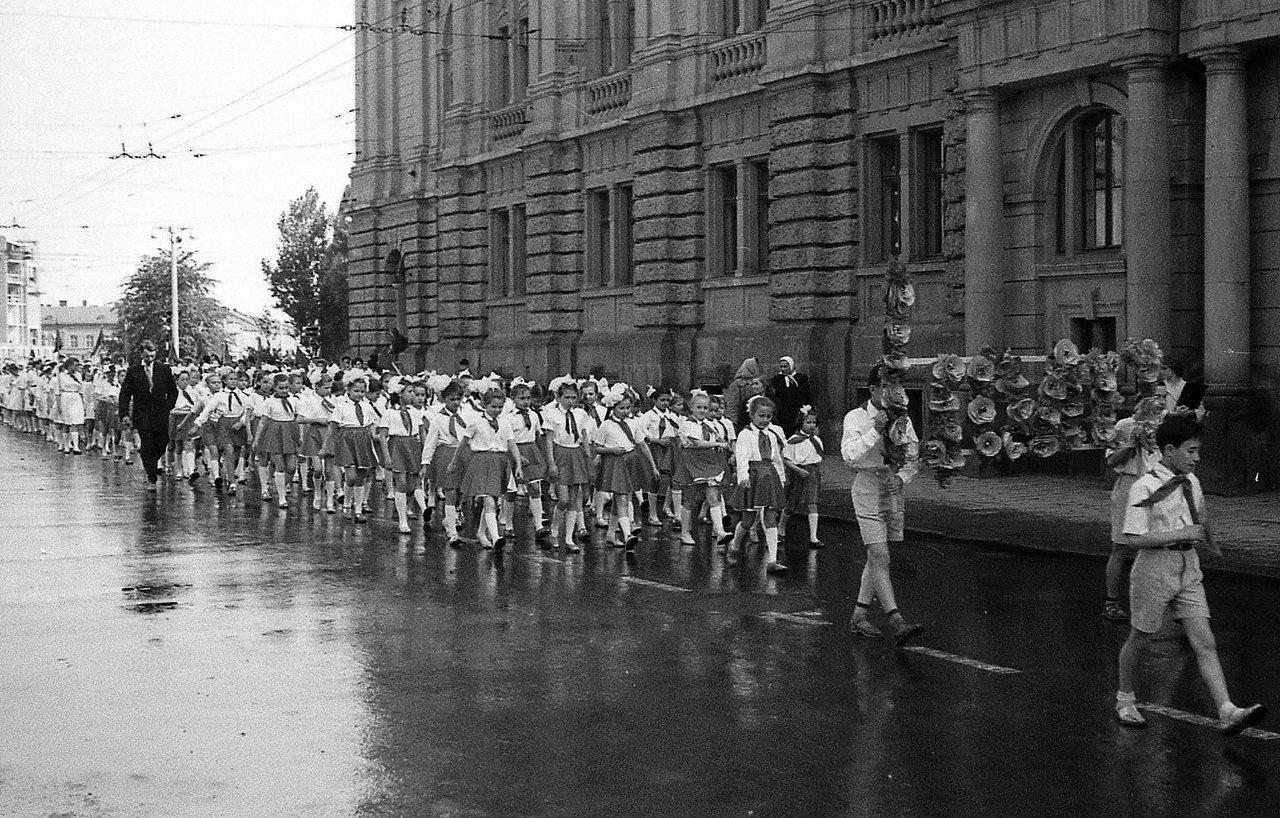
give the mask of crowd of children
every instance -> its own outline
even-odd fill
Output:
[[[765,570],[778,575],[788,570],[778,550],[779,533],[793,513],[807,517],[810,546],[819,548],[817,507],[822,453],[815,412],[807,405],[793,422],[800,432],[788,438],[775,421],[775,404],[765,395],[750,398],[746,428],[738,429],[726,415],[724,397],[697,390],[685,397],[666,387],[634,389],[624,383],[565,375],[543,387],[525,380],[424,373],[418,376],[371,372],[356,363],[330,364],[317,358],[305,369],[211,363],[174,368],[179,394],[171,412],[165,474],[233,496],[248,480],[262,499],[285,509],[307,494],[314,510],[366,523],[370,493],[381,481],[401,532],[411,534],[415,517],[429,527],[439,506],[439,525],[449,546],[463,547],[465,528],[482,547],[502,551],[514,532],[517,514],[528,513],[539,545],[579,554],[592,525],[604,531],[606,544],[634,552],[644,527],[671,528],[685,545],[695,545],[702,524],[730,562],[741,559],[750,542],[763,541]],[[116,406],[126,368],[107,363],[93,368],[68,358],[60,363],[8,364],[0,375],[0,397],[5,423],[20,431],[42,435],[69,456],[90,452],[132,464],[138,441]]]

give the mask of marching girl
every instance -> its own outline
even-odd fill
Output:
[[[176,377],[178,393],[175,403],[169,414],[169,435],[171,443],[174,468],[171,472],[179,479],[189,479],[194,484],[197,477],[195,458],[195,450],[191,439],[192,421],[197,417],[200,407],[194,394],[191,382],[191,376],[188,370],[180,370]]]
[[[719,487],[724,478],[729,444],[722,436],[723,430],[709,420],[711,401],[706,392],[695,391],[688,402],[692,416],[681,421],[678,430],[680,453],[672,486],[679,486],[682,493],[681,514],[681,542],[686,545],[695,545],[693,521],[696,512],[703,501],[712,509],[720,509],[722,505]],[[732,538],[723,528],[723,513],[710,515],[714,538],[721,545],[727,544]]]
[[[743,541],[756,523],[757,516],[763,517],[767,555],[766,571],[771,574],[785,573],[788,567],[778,560],[778,511],[785,505],[786,497],[784,492],[785,468],[783,457],[784,432],[772,422],[776,407],[773,401],[763,396],[756,396],[747,403],[749,423],[740,433],[734,446],[737,487],[733,504],[742,512],[742,518],[736,527],[728,556],[728,563],[734,564],[742,551]]]
[[[383,452],[382,462],[392,475],[394,504],[398,516],[400,533],[408,535],[412,531],[408,519],[408,496],[411,491],[425,518],[427,502],[420,478],[423,450],[428,429],[425,409],[425,385],[410,382],[400,393],[400,406],[385,411],[378,426],[378,440]]]
[[[607,418],[609,410],[600,404],[601,391],[608,388],[608,383],[601,378],[598,382],[589,377],[580,382],[580,403],[590,422],[590,436],[593,441],[595,432]],[[603,529],[608,528],[609,524],[606,517],[605,506],[608,501],[608,496],[597,488],[600,468],[600,457],[598,453],[592,460],[591,477],[588,487],[595,527]]]
[[[74,358],[68,358],[57,376],[53,386],[55,396],[57,413],[63,433],[61,448],[64,454],[81,455],[80,440],[85,419],[85,406],[83,400],[83,383],[80,377],[80,362]]]
[[[368,481],[372,469],[379,466],[373,443],[373,430],[378,419],[367,399],[368,381],[358,376],[347,383],[347,400],[336,402],[329,423],[329,432],[321,453],[333,456],[336,466],[343,470],[346,488],[344,494],[343,517],[358,523],[365,522],[364,510],[369,488]]]
[[[315,510],[323,510],[330,514],[336,513],[336,473],[333,467],[332,458],[324,454],[324,445],[335,404],[332,394],[334,380],[327,375],[322,375],[315,384],[314,389],[304,392],[298,400],[297,414],[300,442],[299,457],[309,459],[311,478],[314,490],[312,505]]]
[[[210,370],[204,377],[200,385],[200,395],[197,399],[197,408],[190,423],[192,446],[196,452],[202,452],[207,476],[214,486],[221,488],[221,454],[214,428],[203,424],[209,406],[223,396],[223,378],[216,370]]]
[[[659,500],[663,506],[663,513],[669,518],[674,519],[676,515],[672,504],[680,502],[678,490],[673,490],[671,478],[674,471],[678,423],[669,411],[674,392],[666,386],[657,389],[652,393],[653,407],[640,418],[645,425],[645,435],[652,458],[657,467],[658,476],[648,492],[649,506],[647,525],[662,526],[659,516]]]
[[[720,507],[717,509],[704,502],[703,515],[708,518],[714,514],[719,514],[723,525],[729,525],[726,521],[728,517],[725,500],[736,489],[736,467],[733,455],[733,447],[737,437],[737,431],[732,420],[725,416],[726,403],[723,395],[710,395],[710,403],[709,420],[719,439],[727,443],[727,450],[725,454],[725,477],[719,485]]]
[[[85,451],[92,450],[97,441],[96,422],[96,410],[94,383],[98,375],[96,368],[89,366],[83,369],[81,373],[81,394],[85,415],[83,426],[82,440]]]
[[[518,482],[524,479],[513,427],[501,415],[507,398],[500,388],[487,390],[483,398],[484,418],[467,427],[448,467],[450,473],[463,473],[460,489],[461,496],[479,499],[483,505],[482,519],[477,535],[482,547],[502,552],[506,538],[499,531],[497,501],[505,493],[512,468]]]
[[[556,397],[556,402],[547,406],[543,411],[544,444],[548,478],[555,484],[556,505],[552,517],[552,539],[559,539],[561,547],[569,553],[580,553],[578,520],[583,516],[583,495],[591,476],[592,443],[589,437],[590,421],[586,412],[578,406],[580,388],[571,376],[563,376],[552,381],[550,386]]]
[[[263,500],[269,500],[270,468],[270,457],[261,457],[257,449],[258,431],[262,405],[274,391],[274,373],[264,370],[259,373],[253,388],[242,393],[245,400],[245,427],[248,440],[243,452],[246,472],[252,467],[256,467],[258,476],[260,493]]]
[[[289,391],[294,399],[293,403],[296,409],[301,403],[303,396],[311,393],[312,389],[302,371],[296,369],[289,372]],[[310,477],[310,458],[305,456],[297,456],[296,470],[291,476],[291,480],[300,484],[302,495],[308,495],[312,493],[312,487]],[[301,436],[302,428],[299,424],[298,431],[299,448],[301,446]]]
[[[271,499],[268,478],[273,476],[279,508],[284,509],[288,508],[287,488],[290,475],[294,472],[299,445],[297,423],[297,399],[289,392],[289,377],[284,374],[276,374],[272,382],[274,394],[261,402],[255,411],[256,427],[253,447],[258,454],[261,483],[261,499],[265,502]]]
[[[210,451],[208,460],[216,491],[221,493],[225,485],[228,496],[234,496],[237,491],[236,467],[242,450],[247,444],[247,434],[245,430],[246,398],[240,390],[240,372],[232,369],[223,376],[221,391],[215,391],[205,403],[195,423],[196,427],[202,430],[202,437]]]
[[[33,364],[22,371],[16,382],[18,391],[19,415],[21,430],[29,434],[38,432],[38,426],[34,411],[34,394],[38,380],[37,367]]]
[[[819,514],[817,505],[821,486],[821,467],[824,451],[822,440],[818,435],[818,417],[810,405],[801,406],[799,416],[800,420],[798,432],[787,440],[784,450],[784,459],[792,476],[787,488],[787,507],[783,510],[779,528],[780,537],[785,538],[787,520],[791,515],[803,512],[807,514],[810,548],[822,548],[823,544],[818,537]]]
[[[105,366],[93,381],[93,412],[95,419],[94,443],[98,446],[102,459],[108,459],[113,456],[118,432],[118,418],[117,407],[119,390],[115,383],[115,371],[113,367]]]
[[[433,489],[443,495],[444,510],[442,524],[450,546],[459,549],[462,544],[458,531],[458,509],[461,474],[450,469],[465,429],[471,424],[462,416],[463,388],[459,382],[451,381],[439,391],[443,405],[436,416],[430,419],[430,426],[423,449],[422,464],[431,478]]]
[[[615,547],[625,544],[627,553],[634,553],[639,541],[637,529],[633,528],[632,496],[644,485],[656,477],[656,469],[644,437],[640,420],[631,417],[635,400],[625,384],[615,383],[600,400],[609,410],[609,414],[595,433],[594,444],[601,461],[598,480],[598,489],[612,499],[612,514],[606,533],[606,543]],[[613,532],[616,523],[622,539],[615,539]]]
[[[524,494],[528,497],[530,512],[536,531],[535,538],[540,540],[550,535],[551,531],[544,516],[543,497],[543,481],[548,471],[542,422],[539,412],[532,407],[533,397],[532,385],[522,379],[517,379],[511,386],[512,411],[506,416],[512,425],[524,475],[524,484],[511,483],[508,487],[508,494],[502,509],[502,522],[505,535],[510,538],[514,532],[514,512],[517,496]]]

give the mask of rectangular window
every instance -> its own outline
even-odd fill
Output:
[[[587,246],[587,280],[591,285],[604,287],[609,286],[612,280],[612,257],[611,248],[612,226],[609,192],[606,188],[588,192],[586,200]]]
[[[723,6],[723,20],[722,24],[724,36],[731,37],[739,33],[742,21],[742,4],[743,0],[722,0]]]
[[[506,210],[495,210],[490,212],[490,254],[489,299],[505,298],[509,293],[508,263],[511,249],[510,234],[510,216]]]
[[[511,253],[509,264],[511,272],[511,296],[523,296],[526,292],[526,207],[522,204],[512,206],[510,213]]]
[[[500,105],[504,105],[512,100],[510,40],[511,36],[511,29],[507,26],[500,26],[497,30],[495,39],[492,44],[494,58],[493,62],[496,103]]]
[[[915,247],[913,255],[918,258],[927,258],[941,255],[943,234],[943,144],[941,131],[920,131],[916,135],[916,150],[914,174],[916,180],[914,213],[915,233]]]
[[[623,184],[616,188],[616,203],[614,220],[615,242],[615,257],[613,282],[614,286],[631,286],[633,282],[633,250],[634,236],[632,226],[633,189],[631,184]]]
[[[597,38],[599,59],[597,67],[598,73],[602,75],[610,73],[613,69],[614,61],[614,44],[612,28],[611,11],[612,0],[596,0],[597,4],[596,30],[595,34]]]
[[[1082,246],[1086,249],[1118,247],[1121,243],[1122,223],[1122,173],[1123,149],[1115,115],[1108,112],[1084,120],[1081,125],[1080,137]]]
[[[719,167],[714,170],[718,236],[719,240],[718,266],[717,273],[726,276],[739,274],[738,257],[739,237],[737,168],[733,165]]]
[[[1116,319],[1112,317],[1091,319],[1085,318],[1071,318],[1072,340],[1083,353],[1094,349],[1104,352],[1116,351]]]
[[[899,138],[895,135],[870,140],[868,151],[869,176],[871,181],[869,190],[868,249],[868,261],[886,261],[901,254],[901,195]]]
[[[522,18],[517,22],[514,40],[512,44],[514,55],[513,95],[515,100],[523,100],[526,95],[529,78],[529,18]]]
[[[636,11],[636,0],[624,0],[625,6],[622,23],[622,29],[619,35],[616,51],[618,55],[616,67],[620,69],[630,65],[634,46]]]
[[[752,162],[750,166],[755,189],[754,236],[754,244],[757,274],[766,274],[769,269],[769,169],[767,160]]]

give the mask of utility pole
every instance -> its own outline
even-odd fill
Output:
[[[177,247],[184,238],[179,234],[187,228],[176,228],[171,225],[160,229],[167,231],[170,242],[170,267],[171,279],[170,283],[171,295],[171,336],[170,340],[172,361],[176,363],[180,357],[179,334],[179,297]]]

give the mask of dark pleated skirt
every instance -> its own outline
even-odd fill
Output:
[[[299,438],[297,424],[291,421],[277,421],[264,417],[258,420],[262,438],[256,451],[260,454],[277,454],[292,455],[297,454],[299,447]]]
[[[739,510],[750,510],[764,508],[779,509],[784,508],[787,500],[782,483],[770,462],[762,461],[752,461],[749,465],[749,483],[746,487],[738,486],[734,493],[732,505]]]
[[[448,472],[448,468],[454,457],[457,446],[442,446],[436,447],[431,464],[431,472],[430,476],[436,488],[445,491],[452,491],[460,488],[463,475],[463,470],[453,473]]]
[[[372,433],[368,427],[350,428],[340,428],[336,430],[334,442],[335,463],[340,467],[353,467],[361,469],[370,469],[379,465],[373,445]]]
[[[673,484],[684,487],[696,484],[717,485],[723,480],[726,471],[724,453],[714,449],[682,449],[678,458],[676,469],[673,475]]]
[[[300,439],[299,455],[310,457],[322,457],[322,450],[326,427],[325,425],[313,423],[299,423],[298,428]]]
[[[556,484],[563,486],[575,486],[589,484],[591,477],[591,469],[585,449],[581,447],[566,447],[555,445],[553,449],[553,453],[558,471]]]
[[[520,452],[525,483],[541,481],[545,478],[547,470],[543,448],[536,442],[517,444]]]
[[[482,451],[472,452],[464,473],[460,489],[464,497],[500,497],[506,493],[509,478],[510,456],[505,452]]]
[[[390,459],[389,469],[394,473],[419,474],[422,468],[421,462],[423,450],[421,439],[416,436],[393,436],[388,439],[388,447]]]
[[[794,511],[803,512],[807,510],[805,506],[817,504],[821,486],[821,464],[813,464],[802,467],[808,472],[808,476],[803,478],[793,475],[787,487],[788,507]]]
[[[642,479],[641,472],[647,471],[647,467],[636,464],[641,458],[635,450],[625,454],[602,454],[597,485],[597,490],[608,494],[627,495],[644,488],[648,483],[647,479]]]

